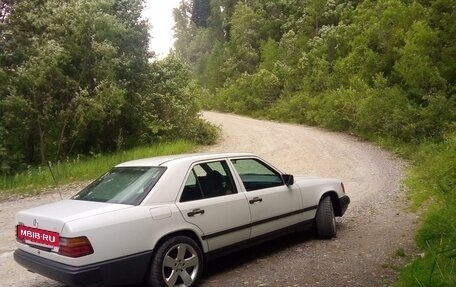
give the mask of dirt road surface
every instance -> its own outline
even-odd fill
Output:
[[[407,211],[407,205],[401,183],[405,162],[375,146],[344,134],[331,132],[312,127],[263,121],[233,115],[205,112],[203,116],[209,121],[221,127],[222,136],[218,144],[205,148],[204,151],[221,151],[252,152],[262,156],[284,172],[302,175],[316,175],[341,178],[352,201],[344,218],[338,218],[338,237],[331,240],[318,240],[312,232],[296,233],[222,258],[209,265],[202,279],[201,287],[228,286],[336,286],[340,287],[367,286],[390,286],[397,276],[395,270],[416,253],[413,238],[417,220],[416,215]],[[82,183],[59,188],[39,196],[0,202],[0,286],[43,287],[64,286],[58,283],[27,271],[13,261],[12,254],[15,248],[14,235],[14,215],[18,210],[61,199],[58,190],[67,198],[81,188]]]

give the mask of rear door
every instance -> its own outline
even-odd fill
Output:
[[[249,205],[243,192],[239,193],[234,182],[232,175],[225,160],[202,162],[195,164],[189,172],[185,185],[181,193],[180,199],[177,205],[186,221],[198,226],[204,235],[202,240],[207,240],[210,250],[214,250],[229,245],[245,240],[249,239],[250,235],[250,216]]]
[[[252,225],[251,238],[255,237],[297,224],[303,221],[303,214],[302,197],[298,187],[288,186],[284,184],[281,174],[268,164],[256,158],[243,158],[230,160],[236,170],[243,184],[250,208],[252,220]]]

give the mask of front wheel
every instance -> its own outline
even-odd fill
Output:
[[[336,222],[334,212],[334,210],[330,196],[326,196],[321,199],[319,204],[316,215],[316,227],[319,238],[324,239],[330,239],[336,236],[337,231],[336,228]]]
[[[201,274],[203,263],[203,258],[201,249],[191,238],[184,236],[177,236],[172,238],[171,238],[158,247],[152,260],[149,277],[149,286],[158,287],[184,287],[195,286]]]

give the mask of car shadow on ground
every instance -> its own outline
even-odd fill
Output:
[[[232,271],[239,267],[253,263],[257,260],[271,256],[273,256],[290,248],[316,240],[319,240],[315,229],[310,229],[291,233],[260,244],[225,255],[212,260],[206,264],[198,286],[208,284],[210,284],[212,279],[224,273]],[[337,224],[338,232],[342,233],[347,228],[346,224],[339,222]],[[136,287],[146,287],[144,283]]]
[[[274,255],[294,246],[313,240],[317,240],[317,235],[315,231],[312,230],[308,231],[301,231],[282,236],[272,240],[226,255],[210,261],[205,267],[204,272],[201,279],[201,283],[203,283],[218,275],[232,270],[244,265],[246,265],[260,258]]]
[[[316,240],[319,240],[315,229],[309,229],[288,234],[245,249],[222,256],[212,260],[204,267],[204,270],[198,286],[210,283],[211,279],[216,277],[221,274],[232,271],[241,266],[254,262],[259,259],[274,255],[301,244]],[[347,223],[343,223],[339,221],[337,223],[338,234],[343,233],[347,228]],[[147,287],[146,283],[135,285],[135,287]]]
[[[235,269],[239,267],[250,263],[263,257],[274,255],[294,246],[313,240],[317,240],[317,233],[313,230],[308,230],[306,231],[302,231],[291,233],[263,243],[225,255],[212,260],[204,267],[203,273],[198,286],[202,285],[218,275]],[[144,283],[133,286],[135,287],[144,287],[148,286]]]

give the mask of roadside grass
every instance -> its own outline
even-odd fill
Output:
[[[429,287],[445,287],[456,286],[456,134],[452,134],[443,143],[428,143],[422,144],[412,157],[412,166],[406,179],[406,183],[411,193],[412,209],[423,209],[422,223],[416,235],[416,241],[423,253],[418,256],[402,270],[398,282],[393,286],[400,287],[410,286]]]
[[[21,173],[11,176],[0,176],[0,196],[39,194],[43,188],[69,183],[94,179],[100,176],[115,165],[125,161],[142,158],[157,156],[193,152],[196,148],[196,144],[186,141],[177,141],[175,142],[164,142],[145,147],[140,147],[125,151],[109,154],[96,154],[89,157],[82,157],[70,158],[60,162],[49,163],[49,166],[32,167]]]

